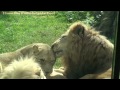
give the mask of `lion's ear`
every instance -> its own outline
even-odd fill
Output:
[[[85,30],[84,26],[80,25],[81,24],[76,24],[73,28],[73,33],[77,35],[81,35],[82,34],[83,35],[84,34],[84,30]]]
[[[33,47],[33,53],[36,54],[39,52],[38,47],[39,46],[35,45]]]
[[[38,53],[42,51],[42,48],[38,47],[40,46],[34,45],[33,48],[33,53],[37,55]]]
[[[82,34],[83,36],[84,32],[84,27],[83,26],[79,26],[75,28],[77,29],[73,30],[76,31],[74,33],[78,35]]]

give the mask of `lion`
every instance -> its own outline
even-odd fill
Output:
[[[54,64],[56,60],[53,52],[51,48],[48,44],[40,43],[32,43],[34,44],[30,44],[19,49],[13,52],[11,52],[0,54],[0,62],[2,63],[3,69],[13,61],[14,59],[19,60],[20,57],[24,57],[28,56],[29,57],[33,56],[35,58],[36,62],[38,62],[45,75],[52,73],[53,67]]]
[[[111,68],[113,56],[114,45],[104,36],[100,34],[101,33],[95,30],[94,29],[94,28],[89,27],[86,25],[80,22],[74,22],[65,33],[61,35],[61,37],[54,42],[51,47],[53,50],[57,58],[61,57],[63,62],[64,70],[62,73],[69,79],[78,79],[84,76],[84,75],[91,74],[95,75],[98,74],[102,73],[106,71],[110,68]]]
[[[29,57],[25,56],[27,57],[20,57],[19,60],[16,60],[16,59],[12,62],[6,67],[4,69],[0,74],[0,78],[3,79],[46,79],[46,78],[43,73],[40,66],[39,65],[33,57]]]

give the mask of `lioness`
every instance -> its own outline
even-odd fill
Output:
[[[35,59],[39,64],[45,75],[50,74],[52,72],[53,68],[53,66],[56,60],[53,52],[51,49],[51,48],[48,44],[40,43],[34,43],[29,45],[28,45],[21,48],[13,52],[11,52],[0,54],[0,61],[2,64],[3,68],[7,66],[9,64],[15,59],[17,60],[18,58],[18,61],[20,57],[24,57],[28,56],[29,57],[33,56]]]

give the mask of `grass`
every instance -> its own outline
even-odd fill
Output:
[[[0,53],[8,52],[13,51],[28,44],[35,43],[35,42],[46,43],[50,45],[64,32],[65,32],[67,27],[67,23],[66,22],[62,22],[53,15],[45,16],[38,15],[22,14],[6,14],[4,15],[0,15],[0,43],[1,41],[0,48]],[[56,63],[55,67],[60,66],[60,61],[56,60],[59,62],[57,63]]]
[[[45,17],[47,16],[31,15],[17,15],[11,14],[13,15],[0,15],[0,39],[1,37],[0,42],[1,42],[0,47],[0,52],[4,52],[16,50],[17,48],[21,48],[20,47],[25,45],[28,44],[35,42],[41,42],[51,44],[56,39],[66,30],[66,25],[68,24],[59,21],[53,16],[49,16]],[[11,46],[15,48],[10,48],[8,47],[12,47]],[[7,43],[7,48],[6,46]]]

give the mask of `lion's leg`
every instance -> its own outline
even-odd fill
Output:
[[[103,73],[95,74],[88,74],[80,78],[81,79],[111,79],[111,75],[112,69],[111,67],[110,69]]]
[[[60,74],[55,74],[57,75],[52,75],[46,78],[49,79],[67,79],[65,76]]]
[[[63,75],[64,74],[58,71],[53,70],[53,72],[49,75],[45,77],[48,79],[68,79]]]
[[[78,79],[95,79],[96,75],[97,74],[89,74],[85,75],[82,77]]]
[[[60,73],[64,73],[64,67],[60,67],[59,69],[54,69],[54,71]]]
[[[96,78],[97,79],[111,79],[112,69],[111,67],[110,69],[103,73],[98,75]]]
[[[102,74],[103,75],[93,74],[88,74],[78,79],[111,79],[111,76],[107,76]]]

